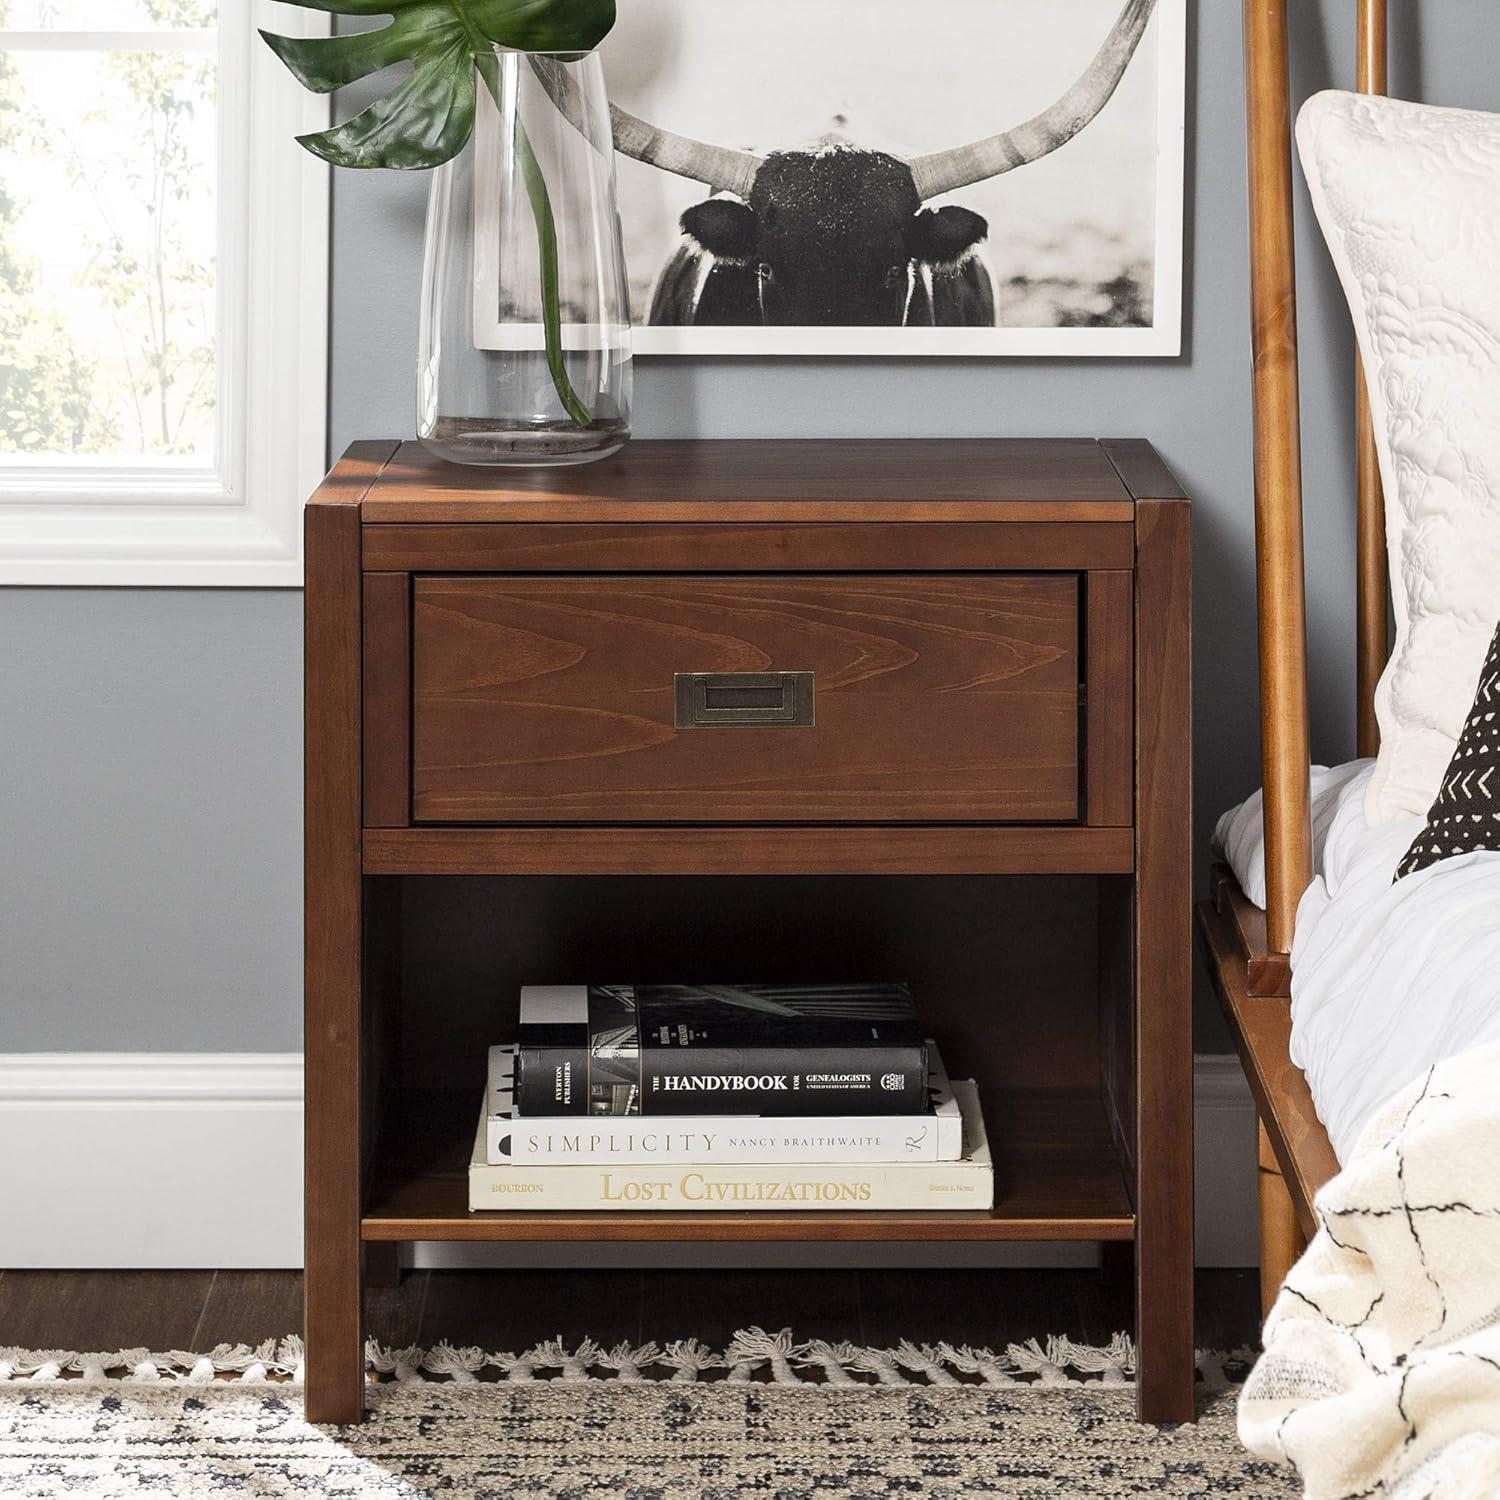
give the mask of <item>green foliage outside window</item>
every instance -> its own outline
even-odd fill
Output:
[[[77,119],[114,145],[87,150],[44,116],[28,96],[13,55],[0,54],[0,156],[25,153],[55,165],[58,175],[91,209],[82,267],[73,278],[73,293],[103,326],[91,350],[80,349],[68,323],[81,307],[43,276],[40,260],[17,249],[16,230],[29,205],[24,199],[0,187],[0,452],[61,455],[120,454],[192,456],[195,434],[213,414],[216,392],[212,293],[215,265],[190,247],[183,230],[183,204],[205,193],[198,143],[214,105],[215,66],[210,56],[145,49],[115,51],[102,64],[109,88]],[[211,26],[216,15],[212,0],[143,0],[148,21],[170,29]],[[130,189],[129,218],[119,216],[118,188]],[[9,7],[0,0],[0,26]]]

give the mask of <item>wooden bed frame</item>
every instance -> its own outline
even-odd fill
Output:
[[[1264,913],[1250,904],[1227,869],[1215,869],[1211,897],[1199,906],[1199,928],[1223,1006],[1254,1095],[1260,1123],[1259,1186],[1262,1303],[1267,1308],[1314,1226],[1312,1198],[1339,1166],[1302,1074],[1289,1059],[1291,946],[1297,903],[1312,879],[1303,540],[1286,0],[1244,0],[1255,450],[1255,501],[1267,902]],[[1383,502],[1373,428],[1362,370],[1357,372],[1357,743],[1360,756],[1374,755],[1378,745],[1373,692],[1388,656],[1387,574]],[[1357,0],[1358,90],[1382,95],[1386,90],[1387,28],[1385,0]]]

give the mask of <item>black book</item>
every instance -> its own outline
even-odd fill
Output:
[[[834,984],[817,986],[757,985],[616,985],[526,986],[521,992],[515,1105],[523,1117],[583,1115],[801,1115],[916,1114],[926,1107],[926,1047],[910,991],[905,984]]]

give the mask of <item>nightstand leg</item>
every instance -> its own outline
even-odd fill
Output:
[[[1190,682],[1191,659],[1189,506],[1184,502],[1140,501],[1137,510],[1136,709],[1135,1053],[1137,1074],[1136,1307],[1138,1413],[1144,1422],[1191,1420],[1194,1416],[1194,1312],[1191,871],[1192,867]]]
[[[315,1423],[348,1423],[362,1420],[364,1400],[361,1214],[361,1062],[363,878],[361,868],[361,676],[360,519],[358,506],[311,504],[305,512],[305,895],[305,1266],[306,1416]]]
[[[334,1246],[325,1246],[316,1254],[309,1242],[305,1283],[305,1409],[308,1422],[346,1425],[364,1420],[364,1348],[361,1258],[358,1248],[342,1257]]]

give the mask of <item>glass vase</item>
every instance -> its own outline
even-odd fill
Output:
[[[443,459],[470,465],[551,465],[593,461],[617,451],[629,437],[632,374],[627,283],[616,197],[611,127],[601,65],[595,53],[569,58],[499,49],[478,68],[478,106],[473,137],[459,155],[432,173],[427,217],[417,378],[418,437]]]

